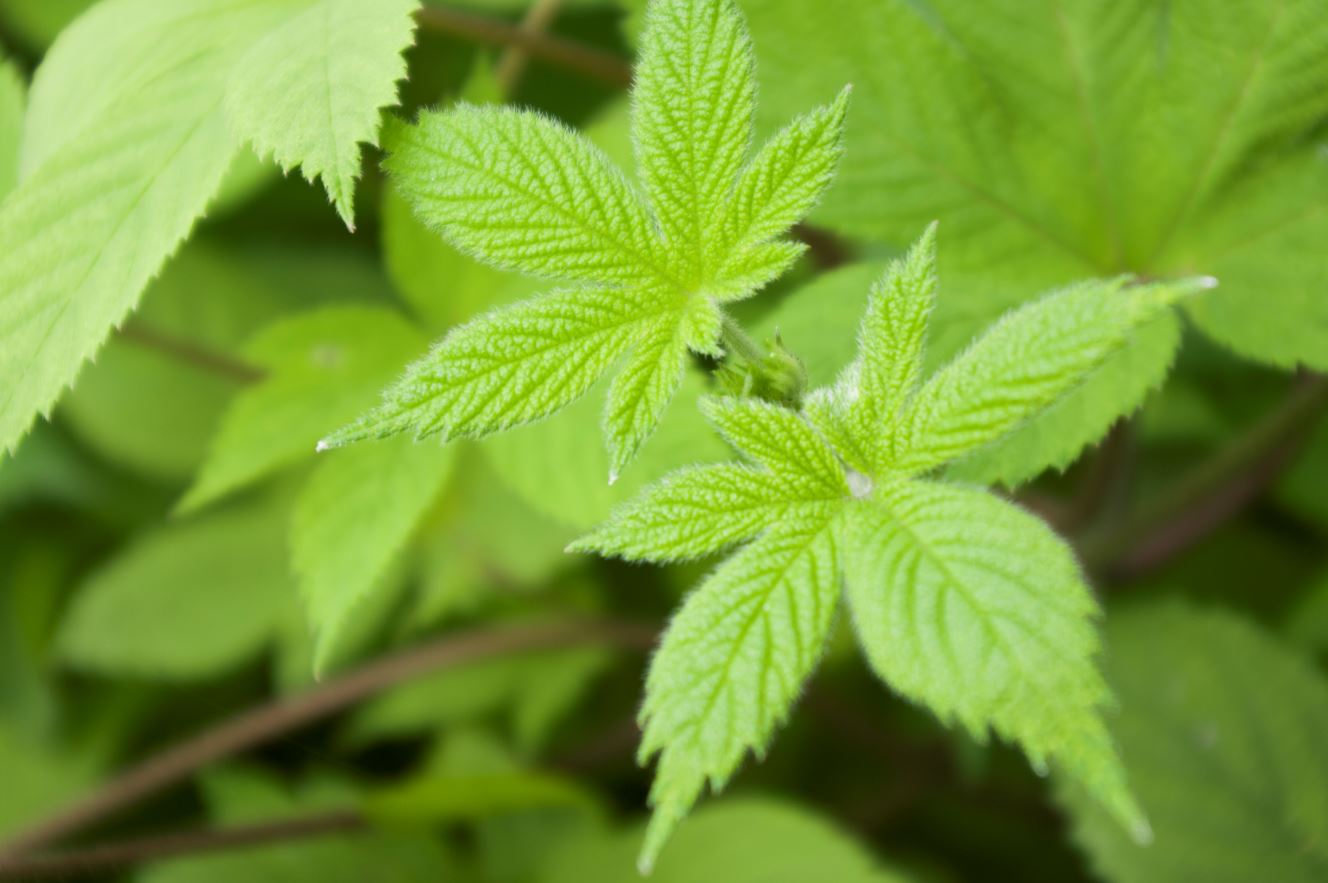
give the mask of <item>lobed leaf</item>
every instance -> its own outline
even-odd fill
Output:
[[[689,597],[669,627],[650,666],[641,716],[644,733],[640,749],[641,759],[660,754],[650,798],[654,811],[640,858],[641,871],[648,872],[667,838],[695,801],[708,780],[715,789],[722,787],[749,750],[762,753],[775,727],[786,717],[800,688],[817,663],[829,630],[839,592],[837,570],[838,550],[829,519],[781,523],[729,559]]]
[[[750,147],[755,103],[754,56],[744,21],[731,0],[663,0],[649,4],[633,89],[632,128],[636,156],[641,178],[669,248],[691,259],[689,263],[704,262],[709,245],[706,234],[723,208]],[[693,274],[705,274],[705,263],[692,269]]]
[[[410,431],[417,440],[439,435],[444,442],[457,437],[477,437],[541,419],[577,400],[630,348],[644,336],[645,318],[659,310],[654,292],[595,288],[556,292],[496,310],[451,331],[385,392],[377,409],[319,443],[325,449],[360,440]]]
[[[1102,716],[1111,696],[1093,662],[1098,646],[1093,620],[1098,611],[1069,550],[1043,522],[982,491],[931,483],[909,482],[883,486],[872,499],[849,508],[843,540],[848,596],[858,637],[874,670],[892,688],[935,711],[945,721],[956,719],[979,739],[990,729],[1022,746],[1036,769],[1056,762],[1141,841],[1149,836],[1146,818],[1134,801]]]
[[[346,226],[354,230],[353,202],[355,181],[360,175],[361,144],[377,141],[380,110],[396,102],[397,82],[407,74],[402,52],[411,44],[417,0],[318,0],[255,43],[237,63],[226,92],[226,112],[239,139],[250,141],[260,155],[271,155],[286,172],[299,166],[308,181],[320,176]]]
[[[316,636],[315,670],[322,670],[337,639],[360,602],[376,588],[448,481],[455,461],[455,449],[400,440],[353,448],[324,458],[301,490],[293,511],[290,528],[291,561],[310,624]]]
[[[423,112],[415,126],[397,125],[388,131],[386,168],[419,217],[464,250],[503,269],[565,280],[638,284],[672,278],[650,217],[637,192],[599,150],[573,131],[545,116],[504,107],[459,104],[442,112]]]
[[[1182,297],[1216,284],[1213,280],[1201,279],[1127,287],[1124,280],[1085,283],[1048,295],[1005,316],[968,349],[932,377],[911,402],[895,436],[893,468],[912,473],[929,470],[998,439],[1074,390],[1107,358],[1127,347],[1136,328],[1159,316]]]

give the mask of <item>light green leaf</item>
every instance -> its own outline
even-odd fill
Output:
[[[402,53],[411,43],[417,0],[320,0],[261,39],[238,61],[226,94],[226,112],[239,139],[252,142],[259,155],[271,155],[286,172],[299,166],[308,181],[320,176],[345,225],[354,230],[353,202],[355,181],[360,173],[360,144],[376,142],[380,109],[395,103],[397,83],[407,73]]]
[[[113,0],[100,5],[65,32],[46,57],[34,80],[22,155],[22,180],[0,212],[0,448],[10,449],[39,412],[45,414],[111,329],[131,310],[144,286],[185,236],[217,190],[236,150],[217,108],[239,45],[274,15],[263,3],[232,0],[202,0],[190,7],[137,0]]]
[[[631,561],[652,561],[661,563],[705,557],[752,538],[796,507],[799,515],[818,506],[799,493],[799,484],[782,475],[737,464],[721,464],[681,469],[649,487],[636,498],[618,507],[604,526],[567,547],[569,551],[618,556]]]
[[[376,306],[330,307],[280,320],[261,331],[244,350],[247,359],[267,372],[267,376],[235,397],[223,420],[206,463],[180,504],[182,510],[192,510],[314,454],[316,444],[325,433],[364,409],[388,378],[425,345],[418,332],[396,313]]]
[[[26,102],[26,84],[15,67],[0,54],[0,201],[12,190],[18,179],[20,141]]]
[[[622,470],[632,459],[658,423],[681,383],[688,353],[684,326],[676,315],[666,314],[642,330],[633,351],[610,386],[604,413],[603,427],[610,458],[609,483],[614,484]]]
[[[851,87],[846,86],[833,103],[799,117],[765,143],[739,177],[732,191],[717,209],[720,215],[719,229],[730,245],[749,247],[784,233],[813,208],[831,182],[843,151],[843,133]]]
[[[1049,468],[1065,471],[1094,439],[1102,439],[1118,419],[1139,409],[1148,395],[1164,385],[1181,344],[1182,331],[1180,319],[1170,310],[1139,326],[1118,354],[1106,358],[1078,387],[1000,440],[962,458],[949,469],[952,478],[986,484],[999,483],[1011,488],[1023,484]]]
[[[1005,316],[963,353],[929,379],[903,414],[893,450],[893,467],[908,472],[923,472],[995,441],[1075,389],[1110,356],[1126,348],[1136,328],[1161,315],[1173,303],[1194,292],[1212,286],[1212,280],[1127,286],[1123,280],[1085,283],[1048,295]]]
[[[358,422],[321,441],[322,447],[336,447],[355,441],[409,431],[417,441],[437,435],[442,443],[458,437],[480,436],[543,418],[576,400],[642,335],[643,317],[653,300],[648,293],[592,288],[557,292],[496,310],[452,331],[386,392],[381,405]]]
[[[699,264],[689,272],[704,273],[707,253],[713,246],[706,234],[713,229],[750,147],[755,106],[754,58],[746,26],[731,0],[659,0],[649,5],[633,90],[633,139],[642,181],[669,246]]]
[[[377,586],[449,479],[455,458],[453,449],[401,439],[328,454],[320,463],[295,502],[290,531],[292,562],[309,620],[316,635],[315,670],[322,670],[328,653],[359,603]]]
[[[703,411],[711,422],[733,446],[776,474],[816,490],[819,496],[846,496],[849,491],[844,472],[834,452],[808,423],[796,412],[782,406],[758,400],[723,397],[710,397],[702,401]]]
[[[1114,613],[1107,624],[1108,672],[1122,700],[1115,728],[1132,781],[1156,835],[1147,848],[1130,842],[1072,782],[1063,783],[1062,800],[1075,819],[1075,838],[1084,846],[1100,876],[1118,883],[1195,880],[1229,883],[1258,879],[1308,883],[1324,879],[1328,871],[1328,761],[1322,741],[1328,730],[1328,686],[1319,670],[1234,614],[1169,601]]]
[[[574,402],[619,357],[630,353],[625,370],[612,386],[603,422],[614,479],[655,429],[680,383],[688,351],[718,358],[724,317],[718,303],[747,297],[789,267],[803,251],[799,244],[768,241],[796,221],[825,187],[838,158],[845,100],[798,121],[743,170],[751,141],[752,63],[744,25],[732,0],[662,0],[654,5],[632,106],[633,142],[649,202],[590,140],[537,113],[462,103],[446,111],[424,113],[416,125],[397,125],[389,132],[387,170],[418,216],[456,246],[500,268],[596,285],[593,291],[540,296],[559,317],[554,328],[545,308],[534,303],[480,319],[439,345],[434,362],[459,356],[476,365],[501,362],[484,377],[500,376],[489,391],[463,377],[431,384],[434,369],[423,362],[388,395],[389,405],[328,441],[335,444],[402,432],[479,437],[540,419]],[[590,297],[601,312],[615,302],[610,325],[586,319],[582,303]],[[530,319],[539,330],[538,353],[511,325]],[[404,413],[436,397],[428,412],[414,418]]]
[[[387,172],[421,218],[459,247],[502,268],[550,278],[602,282],[635,283],[668,276],[649,215],[637,194],[600,151],[575,132],[546,117],[509,108],[461,103],[447,110],[424,112],[416,125],[392,125],[385,139]]]
[[[800,804],[760,797],[725,800],[701,810],[677,836],[650,874],[651,883],[697,883],[708,880],[730,883],[803,883],[817,879],[839,883],[903,883],[910,878],[882,867],[869,850],[835,826]],[[624,883],[637,876],[632,859],[641,837],[639,829],[623,832],[595,833],[573,838],[558,848],[538,878],[539,883]]]
[[[275,634],[278,623],[295,598],[283,541],[285,511],[268,503],[212,513],[155,530],[126,549],[94,573],[78,591],[60,629],[58,641],[61,658],[78,668],[105,675],[174,680],[191,680],[217,675],[254,656]]]
[[[946,722],[956,719],[981,740],[989,729],[1022,746],[1036,769],[1060,766],[1141,841],[1148,837],[1148,824],[1132,796],[1102,716],[1111,694],[1094,665],[1098,644],[1093,621],[1097,609],[1070,551],[1043,522],[983,491],[938,484],[909,482],[887,485],[849,510],[843,543],[849,600],[858,637],[874,669],[892,688],[932,709]]]
[[[749,750],[762,755],[773,731],[788,714],[802,686],[818,662],[838,600],[837,545],[828,519],[778,523],[727,561],[689,597],[667,631],[650,667],[641,717],[644,732],[639,754],[642,759],[660,755],[650,798],[654,811],[640,858],[641,871],[648,872],[664,843],[709,781],[716,790],[723,787]]]

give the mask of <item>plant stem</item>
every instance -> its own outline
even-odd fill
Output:
[[[561,66],[616,88],[626,88],[632,83],[632,71],[630,63],[616,54],[508,23],[499,19],[427,4],[416,12],[416,17],[421,27],[440,33],[491,44],[518,47],[530,57]]]
[[[84,830],[158,792],[183,781],[204,766],[331,715],[385,689],[422,675],[498,656],[596,643],[643,649],[654,645],[654,630],[640,625],[612,622],[566,621],[555,623],[511,625],[454,635],[374,661],[320,687],[249,710],[154,756],[102,785],[97,790],[20,834],[0,847],[0,862],[49,846]]]
[[[1141,512],[1110,533],[1082,544],[1081,552],[1086,562],[1116,579],[1129,579],[1157,569],[1225,523],[1275,482],[1295,458],[1315,417],[1328,405],[1328,379],[1318,375],[1301,374],[1284,400],[1251,428],[1184,477]]]
[[[157,352],[206,371],[246,384],[260,381],[265,374],[262,370],[221,353],[205,349],[191,342],[147,328],[139,324],[128,324],[118,330],[117,337],[122,340]]]
[[[726,352],[738,357],[759,369],[768,354],[731,316],[725,315],[722,322],[721,339]]]
[[[363,818],[352,811],[337,811],[316,815],[217,829],[178,832],[145,837],[62,852],[0,858],[0,881],[64,879],[85,876],[102,876],[137,864],[183,855],[190,855],[365,830],[368,826]]]
[[[507,47],[502,56],[496,69],[495,76],[504,96],[510,96],[523,75],[529,59],[530,52],[525,46],[513,44]],[[557,16],[561,6],[561,0],[535,0],[520,24],[520,30],[527,34],[536,36],[544,34]]]

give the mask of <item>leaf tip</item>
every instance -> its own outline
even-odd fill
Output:
[[[1154,840],[1154,833],[1150,823],[1146,818],[1141,817],[1130,827],[1130,834],[1131,838],[1136,845],[1140,847],[1146,847],[1151,845]]]

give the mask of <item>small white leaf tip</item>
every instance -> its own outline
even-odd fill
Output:
[[[1154,840],[1154,833],[1149,822],[1145,819],[1140,819],[1137,823],[1132,826],[1130,832],[1131,838],[1136,845],[1142,847],[1150,846]]]
[[[325,452],[331,449],[332,445],[328,439],[322,439],[317,442],[315,449],[315,453],[320,453]]]
[[[619,471],[616,469],[611,469],[608,476],[608,483],[610,486],[614,485],[617,481],[619,477]]]
[[[1198,278],[1197,283],[1203,289],[1207,290],[1216,288],[1220,285],[1218,278],[1213,276],[1203,276]]]

